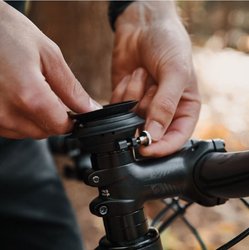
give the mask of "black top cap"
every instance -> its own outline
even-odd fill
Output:
[[[76,122],[71,137],[79,138],[83,144],[89,148],[91,148],[91,143],[94,148],[101,147],[101,150],[107,150],[107,144],[110,145],[120,140],[128,138],[133,137],[135,132],[138,127],[144,123],[144,120],[135,113],[130,110],[138,103],[135,101],[128,101],[126,102],[118,103],[104,106],[103,108],[95,111],[83,114],[79,114],[71,116]],[[113,148],[113,146],[109,147],[108,148]]]
[[[83,124],[94,121],[104,119],[106,119],[115,115],[119,115],[123,113],[125,113],[131,110],[137,103],[137,101],[132,100],[130,101],[123,102],[107,105],[103,106],[103,109],[96,110],[91,112],[81,114],[77,114],[71,115],[69,116],[78,122],[82,124]]]

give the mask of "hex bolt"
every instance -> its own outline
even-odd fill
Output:
[[[104,206],[100,206],[99,211],[100,215],[104,216],[105,215],[106,215],[108,211],[108,207],[103,205]]]
[[[142,132],[138,138],[137,139],[139,144],[146,146],[150,145],[152,142],[152,138],[148,131],[142,131]]]
[[[109,190],[108,189],[105,189],[101,190],[101,195],[105,197],[109,197],[110,195]]]
[[[95,175],[97,176],[93,176],[92,180],[95,184],[99,183],[100,179],[99,176]]]

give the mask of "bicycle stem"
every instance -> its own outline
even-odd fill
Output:
[[[194,175],[195,169],[198,164],[207,154],[217,151],[224,152],[224,143],[218,139],[214,141],[191,141],[180,151],[170,156],[158,159],[145,159],[137,161],[134,157],[133,151],[129,149],[111,152],[107,152],[93,153],[91,157],[92,167],[84,171],[83,177],[86,184],[94,187],[98,187],[99,191],[99,196],[90,203],[90,209],[92,213],[103,218],[106,233],[106,237],[101,240],[100,245],[98,249],[149,249],[157,250],[162,249],[158,233],[154,229],[148,228],[146,219],[143,212],[143,204],[147,200],[178,196],[186,200],[193,200],[203,205],[211,206],[223,203],[227,200],[210,196],[200,191],[196,183]],[[141,247],[145,245],[146,248]],[[117,248],[122,246],[124,248]]]
[[[106,109],[79,116],[72,136],[79,139],[81,151],[91,153],[91,166],[85,167],[80,154],[74,158],[78,164],[77,173],[79,179],[83,179],[86,184],[98,188],[100,195],[91,202],[90,209],[92,213],[103,218],[106,235],[100,242],[97,250],[162,250],[159,234],[155,229],[149,228],[143,211],[143,205],[146,200],[173,197],[179,197],[188,201],[193,201],[206,206],[212,206],[224,203],[229,197],[230,193],[223,190],[228,188],[224,183],[231,184],[228,179],[224,182],[221,173],[225,171],[226,165],[223,161],[232,157],[225,153],[225,146],[222,140],[198,141],[191,140],[178,152],[169,156],[157,159],[137,159],[134,155],[134,149],[138,147],[140,140],[133,137],[137,128],[144,123],[143,119],[128,110],[134,106],[134,101],[105,107]],[[248,181],[249,174],[246,167],[242,168],[236,172],[237,181],[242,180],[244,186]],[[241,162],[241,166],[248,162],[249,152]],[[213,177],[217,171],[219,178]],[[230,167],[231,175],[226,177],[232,177],[233,172]],[[221,153],[227,157],[220,157]],[[116,108],[120,110],[120,115]]]

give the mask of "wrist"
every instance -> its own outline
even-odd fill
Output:
[[[115,25],[116,30],[122,27],[138,28],[142,26],[151,26],[152,24],[168,22],[169,21],[175,21],[175,20],[179,21],[179,18],[177,14],[175,3],[172,1],[134,1],[120,14],[116,20]]]

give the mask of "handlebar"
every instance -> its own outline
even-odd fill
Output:
[[[195,177],[196,182],[200,190],[201,190],[208,195],[212,196],[221,197],[225,199],[233,198],[237,198],[249,196],[249,151],[243,151],[245,152],[222,153],[211,153],[206,156],[201,160],[196,168]]]
[[[228,199],[233,198],[237,198],[249,196],[249,151],[225,153],[223,141],[218,140],[211,141],[191,141],[180,151],[170,156],[155,160],[145,161],[139,164],[142,168],[141,174],[145,180],[147,186],[150,183],[154,183],[153,189],[154,191],[150,198],[161,198],[179,196],[183,198],[206,206],[222,204]],[[218,198],[215,201],[214,197]],[[220,152],[213,152],[215,151],[222,151]]]

